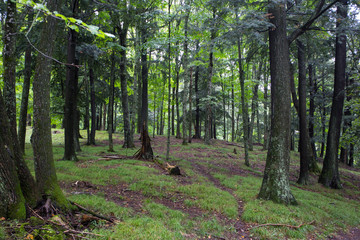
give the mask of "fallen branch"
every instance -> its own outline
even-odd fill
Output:
[[[95,236],[104,237],[103,235],[95,234],[96,233],[84,232],[78,231],[70,229],[63,232],[66,234],[78,234],[91,235]]]
[[[296,226],[292,225],[284,224],[263,224],[252,227],[250,228],[255,228],[269,226],[281,226],[290,228],[294,229],[298,229],[304,225],[311,225],[315,223],[315,220],[314,220],[309,223],[303,223]]]
[[[97,218],[103,219],[109,222],[114,223],[114,221],[113,220],[109,218],[98,214],[93,211],[90,210],[74,202],[70,201],[70,203],[74,205],[80,209],[93,215],[94,216],[99,217]]]

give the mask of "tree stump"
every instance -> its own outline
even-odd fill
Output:
[[[140,149],[134,154],[134,158],[139,159],[144,159],[148,160],[150,159],[154,159],[154,156],[153,151],[151,145],[151,140],[145,126],[143,126],[143,129],[141,133],[141,137],[142,145]]]

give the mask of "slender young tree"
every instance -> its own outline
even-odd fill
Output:
[[[111,55],[111,60],[110,79],[109,92],[110,94],[109,99],[108,118],[108,129],[109,143],[109,147],[108,151],[110,152],[114,152],[113,141],[113,130],[114,106],[114,94],[115,74],[115,58],[114,49]]]
[[[248,143],[249,133],[248,110],[247,101],[245,101],[245,76],[243,68],[242,53],[242,40],[239,38],[237,41],[238,55],[238,59],[239,77],[241,89],[241,104],[242,110],[243,128],[243,132],[244,132],[243,136],[245,155],[245,164],[246,166],[250,166],[249,159],[249,153],[248,155],[249,147]]]
[[[168,26],[168,120],[167,143],[166,156],[166,160],[169,160],[170,146],[171,125],[171,40],[171,19],[169,19]],[[171,0],[169,0],[168,3],[168,14],[170,18],[171,8]]]
[[[214,62],[213,64],[214,52],[213,54],[214,46],[214,41],[216,37],[216,30],[215,26],[216,14],[217,10],[215,6],[212,9],[212,26],[213,26],[210,31],[210,52],[209,57],[208,76],[206,90],[206,92],[207,98],[211,97],[212,88],[213,68]],[[206,110],[205,129],[205,133],[204,140],[206,144],[210,144],[211,137],[212,131],[212,110],[211,103],[210,99],[207,99],[206,106]]]
[[[95,145],[96,124],[96,112],[95,93],[95,85],[94,76],[93,63],[90,63],[89,66],[89,72],[90,90],[90,96],[91,114],[91,128],[90,137],[88,140],[88,144],[91,145]]]
[[[20,147],[23,153],[25,152],[25,147],[26,127],[28,109],[29,95],[30,86],[32,71],[31,67],[32,59],[31,54],[32,56],[32,48],[31,46],[28,42],[27,45],[25,52],[24,79],[22,93],[19,120],[18,135]],[[28,29],[30,29],[33,19],[33,13],[32,9],[28,8],[27,7],[28,15]]]
[[[189,82],[189,76],[190,76],[189,72],[188,51],[188,30],[190,11],[191,6],[190,5],[190,1],[188,0],[186,2],[185,24],[184,22],[184,53],[183,57],[184,75],[184,80],[183,101],[183,129],[182,127],[183,132],[182,137],[183,135],[183,140],[182,144],[187,146],[188,140],[187,132],[188,128],[188,111],[187,106],[188,102]]]

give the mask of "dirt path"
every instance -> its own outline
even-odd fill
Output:
[[[200,164],[193,162],[192,161],[193,170],[194,168],[197,172],[205,177],[217,187],[223,191],[227,191],[228,192],[236,199],[238,206],[238,217],[234,220],[228,219],[228,223],[234,226],[236,230],[237,234],[229,236],[228,235],[229,239],[252,239],[248,236],[250,235],[249,230],[249,225],[246,223],[242,221],[242,216],[244,205],[243,201],[236,196],[233,192],[233,190],[222,185],[219,180],[214,177],[213,176],[210,172],[209,169]]]

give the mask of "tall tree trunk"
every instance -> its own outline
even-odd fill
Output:
[[[56,204],[59,208],[67,209],[70,207],[68,202],[63,194],[57,181],[57,180],[53,156],[51,130],[50,107],[50,89],[51,67],[51,60],[38,53],[33,85],[33,93],[34,127],[31,139],[34,155],[36,181],[41,195],[47,198],[50,197]],[[48,56],[52,56],[54,44],[53,43],[56,38],[56,19],[48,15],[47,19],[44,23],[39,44],[41,51]],[[49,0],[47,6],[50,11],[56,11],[61,5],[61,1]]]
[[[171,135],[175,136],[175,105],[173,104],[176,100],[176,87],[173,87],[172,95],[171,114]]]
[[[169,18],[168,29],[168,120],[167,139],[166,158],[167,162],[169,160],[170,146],[171,125],[171,21]],[[168,13],[170,17],[171,9],[171,0],[169,0],[168,3]]]
[[[206,102],[206,108],[205,129],[205,134],[204,138],[205,144],[210,144],[211,137],[212,133],[211,128],[212,126],[211,121],[212,113],[211,102],[209,98],[211,97],[212,87],[213,67],[213,56],[214,44],[214,40],[216,37],[215,21],[216,17],[216,8],[213,8],[213,14],[212,19],[213,23],[213,27],[211,31],[210,41],[209,67],[208,65],[208,76],[206,90],[206,96],[208,100]]]
[[[313,156],[310,159],[309,167],[309,171],[314,173],[318,173],[320,172],[320,168],[317,164],[317,153],[315,144],[314,133],[314,127],[315,115],[314,117],[315,111],[315,96],[317,92],[317,85],[316,81],[314,77],[313,69],[312,65],[309,65],[308,70],[309,68],[309,79],[310,89],[310,97],[309,118],[309,128],[308,132],[309,136],[309,140]]]
[[[133,140],[133,137],[131,133],[130,116],[129,111],[128,96],[127,89],[126,66],[127,62],[126,53],[127,42],[128,24],[127,22],[123,24],[122,29],[119,25],[117,28],[119,36],[120,41],[120,45],[124,47],[120,50],[120,70],[121,92],[121,99],[123,112],[124,130],[124,141],[123,148],[131,148],[135,147]]]
[[[245,77],[243,68],[242,57],[242,46],[241,39],[239,38],[237,42],[238,52],[239,77],[241,89],[241,104],[242,110],[243,130],[244,134],[243,135],[244,146],[245,154],[245,164],[246,166],[250,166],[248,153],[249,149],[248,141],[249,133],[248,112],[248,108],[247,103],[245,100]]]
[[[326,135],[326,114],[327,114],[325,102],[326,95],[325,90],[325,78],[322,76],[322,97],[321,112],[322,110],[321,119],[321,126],[322,138],[320,154],[320,158],[323,158],[324,156],[325,149]],[[321,74],[324,75],[324,71],[323,70],[323,74]]]
[[[256,82],[256,83],[253,89],[253,97],[251,105],[251,119],[249,125],[249,139],[248,144],[249,142],[249,151],[253,151],[253,133],[255,122],[255,120],[257,108],[258,94],[259,82]],[[259,71],[261,70],[261,66],[260,65]]]
[[[290,69],[289,48],[286,33],[286,13],[285,11],[286,1],[280,1],[269,5],[269,14],[274,17],[270,21],[276,27],[269,31],[270,66],[271,78],[271,107],[272,111],[271,120],[271,135],[269,149],[267,156],[262,185],[258,197],[262,199],[271,200],[278,203],[291,204],[296,204],[296,201],[290,190],[289,176],[290,154],[290,129],[291,119],[290,108],[291,104],[290,91]]]
[[[68,33],[67,52],[66,80],[65,97],[65,107],[64,105],[65,112],[64,116],[65,136],[65,148],[63,160],[67,160],[76,161],[78,160],[76,155],[75,148],[74,140],[75,132],[76,115],[77,107],[78,69],[76,65],[76,56],[75,58],[76,50],[76,43],[77,33],[74,29],[69,29]],[[76,18],[76,13],[78,6],[78,0],[72,0],[71,6],[72,10],[72,16]]]
[[[25,145],[26,129],[27,113],[28,107],[29,93],[31,77],[32,73],[31,66],[32,61],[31,56],[32,52],[32,48],[30,44],[27,44],[27,46],[25,52],[24,80],[22,92],[21,105],[19,119],[18,137],[19,139],[20,148],[23,153],[25,153]],[[33,17],[33,11],[31,11],[28,7],[27,11],[29,12],[28,15],[28,20],[29,22],[28,27],[30,28],[32,23]]]
[[[89,108],[90,104],[89,97],[90,99],[89,86],[89,78],[86,76],[84,76],[85,86],[85,96],[86,94],[85,106],[86,110],[85,108],[84,126],[84,130],[85,128],[87,131],[87,145],[90,145],[90,127],[89,123],[90,119]],[[86,73],[86,63],[85,66],[85,70],[84,70]]]
[[[10,130],[10,123],[6,113],[5,104],[1,92],[0,93],[0,113],[2,117],[0,119],[0,183],[1,181],[0,196],[1,199],[0,204],[0,216],[7,218],[14,219],[25,219],[26,217],[25,201],[20,184],[13,157],[12,138]]]
[[[312,64],[309,64],[308,68],[309,74],[310,95],[309,117],[309,135],[311,143],[312,151],[313,149],[314,159],[316,163],[317,155],[316,147],[315,144],[314,133],[315,109],[315,96],[317,93],[317,83],[315,77],[315,72]]]
[[[141,69],[142,89],[142,94],[141,115],[141,128],[145,127],[146,132],[148,129],[148,71],[147,54],[147,50],[142,48],[141,53]],[[141,28],[141,34],[142,44],[145,45],[147,41],[146,37],[147,33],[145,28]]]
[[[334,89],[328,133],[326,151],[321,174],[319,178],[319,183],[322,183],[324,186],[338,189],[342,187],[338,170],[338,156],[340,133],[341,123],[342,119],[345,94],[345,80],[346,58],[346,36],[344,32],[343,26],[347,17],[347,0],[339,0],[340,4],[337,8],[337,22],[336,26],[339,31],[336,36],[335,65],[335,72]]]
[[[188,98],[189,104],[188,121],[188,132],[189,130],[188,138],[188,142],[191,143],[192,141],[192,68],[190,68],[190,72],[189,81],[190,79],[189,88],[189,100]]]
[[[227,141],[226,126],[226,107],[225,90],[225,81],[223,81],[221,85],[222,89],[222,96],[223,112],[223,138],[226,142]],[[222,77],[220,74],[220,79],[222,79]]]
[[[101,129],[102,131],[106,130],[106,126],[107,112],[107,104],[105,103],[103,104],[102,115],[102,120]]]
[[[268,96],[268,76],[265,71],[264,82],[264,100],[263,105],[264,103],[264,141],[263,150],[267,150],[268,149],[269,141],[269,128],[268,111],[268,101],[269,103]]]
[[[95,88],[94,77],[93,66],[90,65],[89,73],[90,85],[90,94],[91,112],[91,128],[89,144],[91,145],[95,145],[95,137],[97,125],[96,109],[95,94]]]
[[[184,51],[183,58],[184,78],[183,99],[183,135],[182,133],[183,139],[182,144],[187,146],[188,140],[187,132],[188,128],[188,121],[189,121],[187,112],[188,94],[189,90],[188,89],[189,79],[190,73],[189,75],[188,58],[188,26],[190,11],[190,4],[189,6],[190,1],[186,0],[186,10],[184,28]]]
[[[231,115],[232,113],[231,118],[231,141],[234,142],[235,138],[235,106],[234,89],[234,84],[232,84],[231,93],[231,109],[232,107]],[[232,77],[234,76],[232,73]],[[234,83],[234,78],[233,81]]]
[[[6,14],[4,30],[4,37],[3,41],[4,45],[3,52],[3,70],[4,89],[3,91],[5,104],[7,112],[7,115],[10,121],[10,127],[13,135],[15,134],[16,138],[14,140],[18,141],[17,138],[17,129],[16,125],[17,121],[16,112],[16,95],[15,91],[16,73],[16,57],[15,48],[17,31],[16,22],[16,1],[6,1]]]
[[[313,157],[313,153],[311,148],[308,128],[307,121],[306,98],[306,70],[305,47],[300,40],[296,40],[298,52],[298,61],[299,77],[298,81],[299,83],[298,87],[299,97],[299,108],[298,113],[299,117],[300,137],[299,145],[300,151],[300,174],[297,182],[303,185],[307,185],[309,182],[309,167],[311,160]]]
[[[137,128],[137,133],[141,133],[141,124],[142,126],[141,119],[141,114],[142,94],[141,73],[141,61],[140,42],[140,37],[139,28],[137,25],[136,30],[136,38],[134,42],[135,55],[134,76],[134,97],[135,101],[134,108],[135,106],[134,112],[136,112],[137,116],[136,126]]]
[[[110,152],[114,152],[113,141],[113,129],[114,109],[114,96],[115,72],[115,55],[113,50],[111,57],[110,79],[109,94],[109,98],[108,117],[108,131],[109,143],[109,147],[108,151]]]
[[[195,139],[200,139],[201,137],[200,119],[200,105],[199,88],[199,68],[197,65],[195,72],[195,91],[196,103],[195,101],[196,106],[196,110],[195,125]]]

